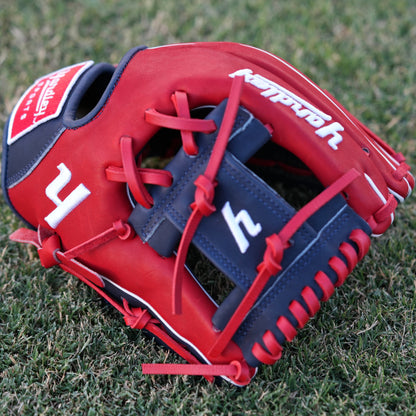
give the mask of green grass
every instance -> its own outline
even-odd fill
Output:
[[[138,332],[125,327],[120,316],[80,282],[57,269],[42,270],[34,250],[8,242],[8,235],[20,225],[2,200],[0,207],[0,414],[47,415],[176,415],[241,415],[416,415],[416,203],[414,196],[398,209],[396,222],[386,234],[374,242],[369,254],[317,315],[285,350],[283,358],[272,367],[263,367],[248,388],[241,389],[225,384],[221,386],[211,385],[201,378],[168,376],[152,377],[141,375],[140,362],[172,362],[178,358]],[[173,42],[226,40],[252,44],[282,56],[332,93],[350,110],[407,157],[410,165],[416,168],[416,5],[414,0],[333,0],[278,1],[274,0],[164,0],[150,0],[123,2],[88,0],[0,0],[0,130],[18,98],[35,78],[66,65],[88,59],[117,62],[129,48],[139,44],[154,46]]]

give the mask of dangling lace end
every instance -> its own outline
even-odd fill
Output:
[[[249,366],[245,363],[242,363],[238,361],[233,361],[228,364],[213,364],[215,365],[206,364],[142,364],[142,374],[167,375],[182,375],[203,376],[210,381],[214,381],[214,377],[225,377],[230,379],[230,381],[242,386],[248,384],[251,378]]]
[[[41,243],[39,239],[38,234],[36,231],[29,229],[23,228],[19,228],[19,229],[12,233],[8,238],[12,241],[21,243],[30,244],[34,246],[39,249],[40,247],[41,249]]]

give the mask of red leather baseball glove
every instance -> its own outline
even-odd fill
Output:
[[[251,46],[229,43],[191,43],[152,48],[139,47],[129,51],[117,66],[104,63],[83,62],[38,79],[24,94],[12,112],[5,131],[2,168],[4,193],[11,208],[32,228],[16,230],[11,239],[35,244],[44,267],[58,266],[80,278],[117,308],[131,327],[148,330],[184,358],[189,364],[147,365],[144,372],[201,374],[210,379],[219,375],[238,385],[248,384],[260,363],[273,364],[281,355],[283,343],[290,340],[345,279],[369,248],[371,234],[383,234],[392,222],[397,202],[406,199],[415,183],[403,158],[350,114],[336,100],[284,60]],[[191,243],[234,284],[224,300],[218,306],[185,263]],[[295,209],[289,201],[302,181],[319,190],[314,197]],[[278,182],[291,183],[286,197],[280,196],[272,185]]]

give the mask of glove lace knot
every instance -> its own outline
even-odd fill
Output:
[[[216,209],[212,203],[214,198],[215,193],[215,189],[216,183],[212,181],[204,175],[200,175],[195,181],[194,183],[196,187],[195,196],[195,200],[191,207],[194,210],[200,211],[203,216],[208,216],[213,213]]]
[[[129,305],[126,299],[123,299],[123,303],[124,313],[123,312],[125,322],[127,326],[129,326],[134,329],[138,329],[141,330],[145,328],[150,322],[155,323],[159,323],[156,319],[152,318],[151,314],[145,309],[140,308],[136,308],[132,309]]]

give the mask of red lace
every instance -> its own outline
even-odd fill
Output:
[[[250,379],[249,369],[247,365],[237,361],[233,361],[229,364],[217,364],[213,365],[209,364],[142,364],[142,374],[160,374],[183,375],[219,376],[227,377],[234,381],[241,381],[246,380],[246,384]]]
[[[158,169],[151,169],[141,168],[136,165],[133,146],[133,138],[124,135],[120,140],[120,149],[123,167],[119,167],[111,166],[107,167],[105,171],[107,180],[121,182],[127,182],[135,200],[140,204],[148,208],[152,207],[153,201],[144,184],[150,184],[168,187],[172,185],[172,176],[169,171]],[[139,158],[139,165],[141,161]]]
[[[163,365],[163,374],[199,374],[213,382],[213,376],[225,376],[240,384],[247,384],[251,378],[249,366],[244,362],[234,361],[228,364],[203,364],[192,354],[166,332],[159,320],[153,318],[146,309],[130,307],[125,299],[122,306],[103,290],[104,284],[99,274],[90,269],[75,259],[84,253],[97,248],[116,238],[124,240],[132,238],[136,235],[130,225],[120,220],[114,223],[112,227],[84,242],[64,252],[58,235],[42,228],[36,232],[24,229],[17,230],[10,238],[16,241],[31,243],[37,247],[41,262],[44,267],[58,266],[72,274],[91,287],[112,305],[123,314],[126,324],[136,329],[145,329],[152,333],[186,360],[190,364],[182,364]],[[192,205],[193,212],[185,229],[178,253],[175,269],[174,287],[176,311],[180,310],[180,301],[182,274],[187,251],[191,240],[202,216],[211,214],[215,208],[212,204],[216,184],[215,179],[225,152],[237,112],[242,85],[242,79],[235,78],[232,85],[229,101],[215,145],[205,173],[196,180],[195,201]],[[140,168],[141,158],[136,162],[134,144],[134,139],[124,135],[120,140],[120,149],[122,166],[108,166],[105,171],[107,180],[127,183],[131,192],[137,203],[147,208],[151,208],[153,200],[145,185],[150,184],[167,187],[172,186],[172,174],[165,170]],[[192,132],[212,133],[218,128],[213,120],[191,119],[186,92],[176,91],[172,98],[178,116],[171,116],[160,113],[153,109],[147,110],[145,114],[146,121],[161,127],[177,129],[181,132],[184,151],[190,155],[196,155],[198,151]],[[159,373],[157,365],[143,364],[143,373]]]

